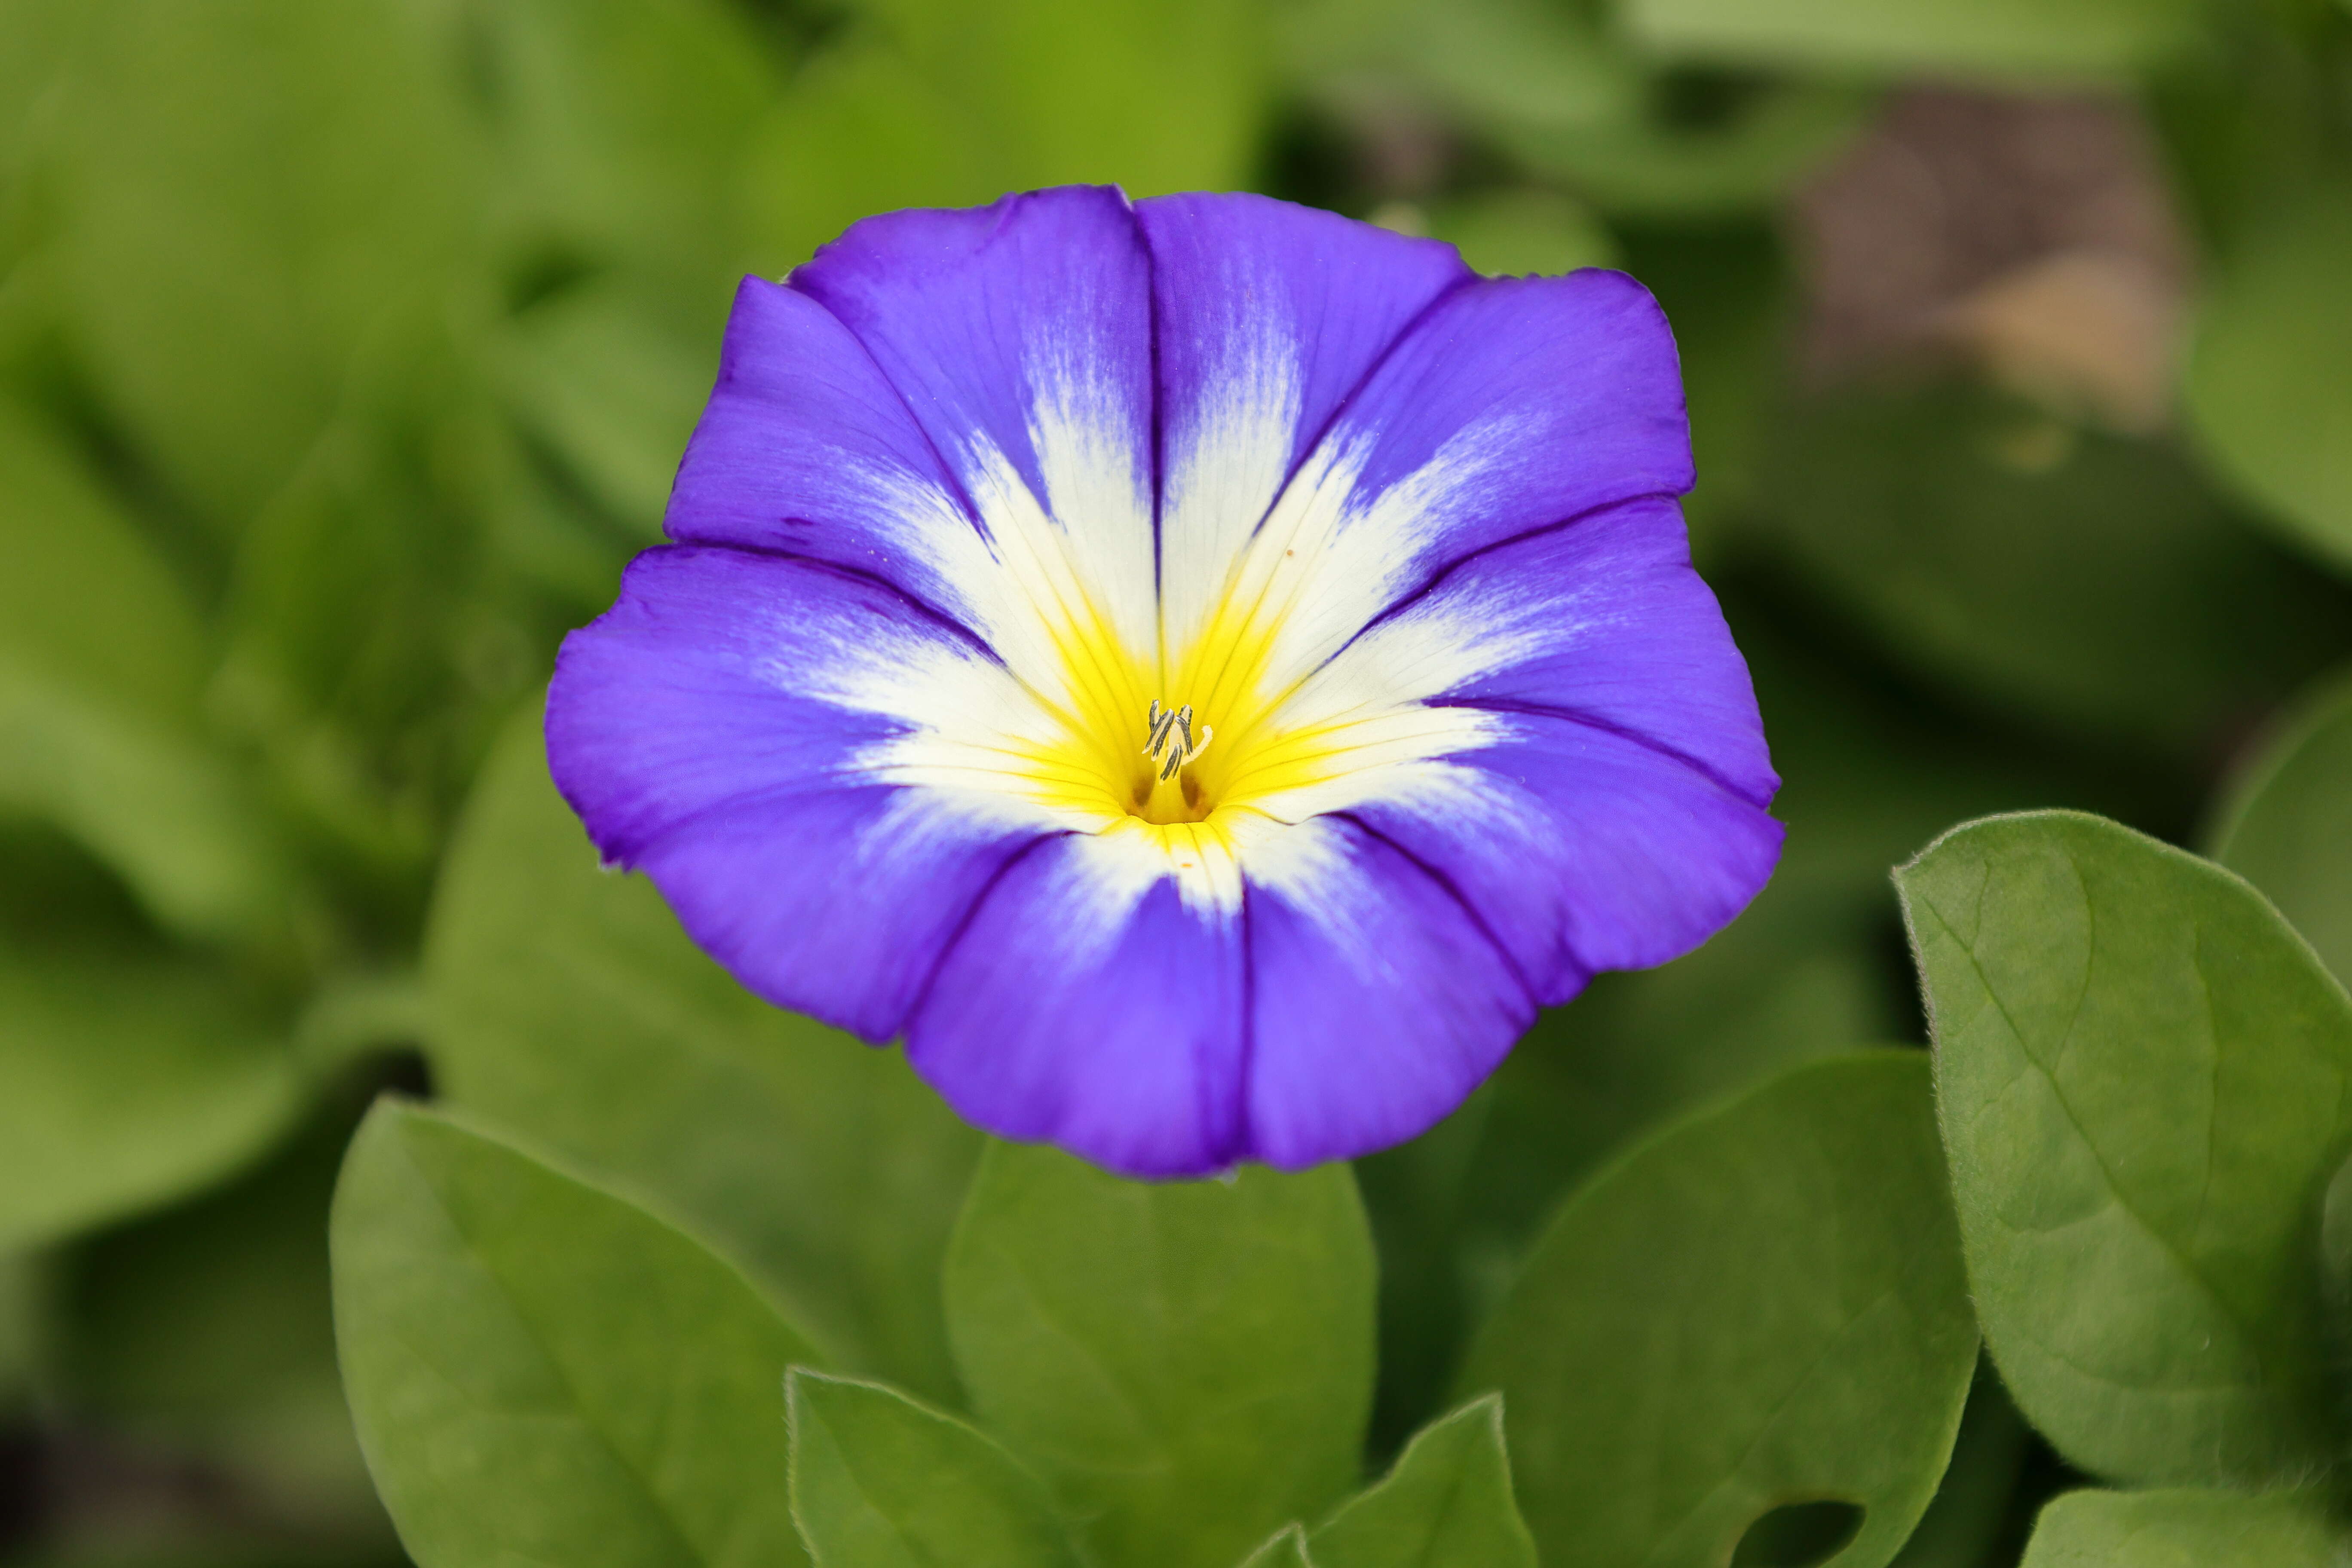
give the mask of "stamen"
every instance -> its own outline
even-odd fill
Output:
[[[1181,767],[1206,749],[1213,736],[1213,728],[1203,724],[1196,742],[1192,731],[1193,710],[1189,703],[1172,711],[1165,709],[1158,699],[1152,700],[1148,715],[1149,742],[1141,754],[1163,762],[1158,777],[1162,783],[1173,778]]]

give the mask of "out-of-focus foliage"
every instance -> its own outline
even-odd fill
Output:
[[[2061,1490],[2082,1480],[2233,1487],[2319,1479],[2347,1429],[2322,1381],[2352,1340],[2352,1200],[2318,1207],[2347,1148],[2332,1115],[2342,992],[2352,959],[2352,7],[2321,0],[18,0],[0,12],[0,1561],[35,1568],[387,1564],[398,1555],[338,1394],[325,1292],[328,1181],[365,1097],[390,1082],[446,1103],[378,1112],[346,1172],[343,1353],[382,1493],[423,1568],[472,1568],[490,1544],[568,1562],[902,1562],[936,1547],[1020,1563],[1522,1562],[1528,1520],[1550,1559],[1875,1563],[1936,1568],[2323,1560],[2342,1527],[2307,1498]],[[1751,662],[1783,787],[1786,858],[1752,910],[1697,952],[1545,1016],[1490,1086],[1428,1136],[1339,1173],[1150,1195],[981,1142],[898,1059],[751,1000],[696,951],[642,880],[606,874],[545,777],[535,700],[562,633],[598,612],[658,519],[741,275],[781,276],[859,216],[1068,180],[1265,191],[1448,240],[1493,273],[1622,265],[1658,293],[1678,333],[1699,468],[1692,545]],[[2074,816],[1973,826],[1905,873],[1936,1031],[1955,1188],[1937,1187],[1919,1064],[1852,1050],[1927,1035],[1887,870],[1962,818],[2053,805],[2209,845],[2253,885]],[[1883,1276],[1927,1327],[1902,1347],[1832,1333],[1855,1289]],[[1752,1450],[1723,1447],[1764,1386],[1817,1343],[1833,1347]],[[1643,1455],[1722,1486],[1680,1515],[1622,1478]],[[1714,1346],[1740,1369],[1675,1382],[1673,1344]],[[1671,1217],[1708,1193],[1754,1233]],[[2116,1371],[2095,1398],[2064,1383],[2068,1358]],[[1969,1392],[1971,1300],[1991,1354]]]
[[[2274,736],[2250,757],[2222,803],[2212,832],[2214,857],[2262,889],[2341,981],[2352,986],[2352,681],[2338,679],[2288,712]]]

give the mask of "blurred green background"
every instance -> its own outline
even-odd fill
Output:
[[[562,632],[599,612],[658,518],[740,274],[782,275],[857,216],[1068,181],[1260,190],[1449,240],[1493,273],[1622,266],[1661,296],[1680,338],[1699,463],[1692,544],[1753,665],[1792,831],[1776,881],[1724,936],[1662,972],[1605,979],[1538,1031],[1466,1110],[1417,1143],[1362,1163],[1384,1268],[1380,1444],[1429,1414],[1462,1339],[1544,1209],[1629,1134],[1804,1056],[1924,1035],[1885,871],[1955,820],[2011,806],[2079,805],[2192,846],[2220,832],[2232,783],[2308,728],[2352,657],[2352,6],[2327,0],[0,0],[0,1564],[397,1563],[342,1414],[327,1312],[324,1210],[344,1138],[378,1088],[428,1090],[437,1013],[418,957],[450,833],[503,723],[533,704]],[[1973,1524],[1915,1557],[1919,1565],[2013,1562],[2016,1524],[2063,1477],[1991,1405],[1962,1441]],[[2269,846],[2278,896],[2343,975],[2352,967],[2352,887],[2290,900],[2317,847]]]

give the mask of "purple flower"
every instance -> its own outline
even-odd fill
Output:
[[[607,858],[647,872],[696,940],[756,994],[879,1041],[903,1035],[911,1064],[972,1122],[1140,1175],[1199,1174],[1250,1159],[1290,1168],[1368,1152],[1418,1133],[1463,1100],[1534,1017],[1602,970],[1655,964],[1690,949],[1738,913],[1770,874],[1781,833],[1764,810],[1776,787],[1746,668],[1689,557],[1675,499],[1693,480],[1675,346],[1654,300],[1622,274],[1484,280],[1448,247],[1252,195],[1185,195],[1130,203],[1115,189],[1063,187],[965,211],[906,211],[861,221],[781,285],[746,279],[736,300],[716,391],[681,464],[661,546],[636,558],[613,610],[564,644],[546,720],[554,776]]]

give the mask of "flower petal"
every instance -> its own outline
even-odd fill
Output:
[[[1476,549],[1640,496],[1679,495],[1694,479],[1676,350],[1664,314],[1644,288],[1624,274],[1588,268],[1564,277],[1482,279],[1446,297],[1397,345],[1336,422],[1328,443],[1336,452],[1357,452],[1349,503],[1350,518],[1367,531],[1393,536],[1362,541],[1409,562],[1407,589]]]
[[[1513,959],[1543,1005],[1565,1003],[1599,970],[1648,968],[1695,948],[1741,911],[1769,878],[1784,831],[1762,806],[1640,738],[1566,718],[1519,713],[1509,721],[1516,738],[1444,765],[1443,780],[1353,806],[1347,813],[1424,864],[1462,896]]]
[[[1673,342],[1655,303],[1640,285],[1619,274],[1589,270],[1560,278],[1482,279],[1447,292],[1417,320],[1345,405],[1278,499],[1237,564],[1219,636],[1254,656],[1223,674],[1219,690],[1227,701],[1277,700],[1384,612],[1416,595],[1450,564],[1513,538],[1644,498],[1678,494],[1692,482],[1687,432]]]
[[[1366,640],[1423,636],[1442,628],[1483,669],[1426,694],[1434,703],[1557,713],[1638,738],[1719,782],[1727,791],[1762,806],[1778,790],[1750,678],[1713,594],[1690,566],[1686,534],[1675,502],[1647,498],[1477,553],[1454,565],[1426,591],[1369,634]]]
[[[613,611],[566,639],[551,689],[547,721],[551,770],[607,860],[647,872],[695,940],[757,994],[880,1041],[898,1032],[944,944],[999,867],[1053,825],[1009,796],[898,786],[886,770],[896,739],[922,727],[921,703],[953,700],[956,685],[1010,679],[967,640],[878,584],[802,562],[704,548],[666,547],[637,557]]]
[[[1255,531],[1287,478],[1346,399],[1412,322],[1445,293],[1475,277],[1449,245],[1404,237],[1324,212],[1252,195],[1182,194],[1138,202],[1134,214],[1152,253],[1164,470],[1160,530],[1165,630],[1180,647],[1199,629],[1225,585],[1235,554]]]
[[[1050,1142],[1119,1173],[1141,1176],[1194,1175],[1227,1167],[1242,1155],[1239,1085],[1244,1025],[1243,970],[1238,922],[1227,911],[1188,905],[1173,882],[1114,839],[1079,835],[1044,842],[1012,866],[973,911],[908,1030],[908,1059],[966,1119],[1003,1137]]]
[[[1007,197],[985,209],[901,211],[860,221],[791,276],[789,287],[827,307],[870,352],[970,500],[997,554],[1033,605],[1078,618],[1081,597],[1135,650],[1156,646],[1150,258],[1124,197],[1113,188],[1071,186]],[[1019,616],[1008,606],[981,629],[992,637]],[[1000,649],[1019,668],[1022,655]]]
[[[1423,749],[1264,801],[1265,808],[1291,820],[1317,812],[1347,812],[1439,871],[1476,908],[1548,1005],[1567,1000],[1595,970],[1649,966],[1680,955],[1736,915],[1762,886],[1776,860],[1782,830],[1765,812],[1777,788],[1748,674],[1710,592],[1690,568],[1682,521],[1673,500],[1649,498],[1482,552],[1460,563],[1316,671],[1277,715],[1281,723],[1370,738],[1404,730],[1402,715],[1357,717],[1370,691],[1410,700]],[[1455,720],[1451,745],[1438,715]]]
[[[747,278],[739,289],[726,332],[717,384],[681,462],[665,521],[667,536],[682,543],[730,544],[809,558],[878,576],[976,630],[982,606],[972,602],[972,584],[988,576],[989,560],[979,531],[923,430],[865,346],[821,303],[780,285]]]
[[[1360,826],[1327,817],[1289,829],[1251,859],[1246,922],[1251,969],[1251,1047],[1246,1091],[1249,1156],[1286,1169],[1360,1155],[1416,1135],[1450,1112],[1495,1068],[1535,1016],[1526,985],[1463,903],[1434,877]]]

